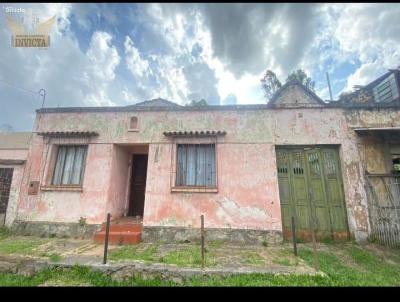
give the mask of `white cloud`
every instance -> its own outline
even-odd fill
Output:
[[[90,46],[86,54],[87,61],[86,70],[83,74],[84,75],[83,79],[87,87],[89,87],[90,91],[85,97],[84,100],[87,104],[102,106],[111,105],[115,105],[115,102],[111,101],[107,91],[109,84],[115,79],[115,70],[121,61],[116,47],[112,45],[111,40],[112,39],[111,35],[105,32],[94,32],[91,41]]]
[[[112,45],[111,40],[112,39],[111,35],[105,32],[99,32],[97,31],[93,33],[91,41],[90,46],[86,54],[89,61],[88,67],[88,72],[92,78],[97,78],[101,80],[109,81],[115,79],[115,69],[120,62],[120,58],[117,51],[116,47]]]
[[[67,4],[44,4],[32,6],[33,13],[38,16],[40,21],[46,20],[55,14],[58,18],[50,33],[51,41],[50,47],[46,50],[13,48],[9,43],[0,43],[0,51],[2,58],[0,65],[0,78],[20,87],[34,91],[44,88],[47,92],[45,106],[50,107],[58,106],[113,105],[119,96],[115,91],[115,86],[109,84],[115,80],[115,70],[120,61],[116,47],[112,45],[111,35],[105,32],[93,32],[88,52],[84,53],[80,50],[77,39],[70,29],[70,18],[71,6]],[[29,128],[32,123],[32,115],[41,103],[41,98],[12,87],[1,84],[0,97],[3,109],[0,113],[0,119],[13,124],[16,130]],[[4,26],[0,31],[0,41],[10,41],[10,33],[2,20]],[[16,100],[8,103],[9,99]]]
[[[336,22],[334,24],[333,38],[338,42],[337,50],[341,53],[344,59],[349,61],[355,59],[359,60],[361,64],[359,68],[352,73],[348,78],[344,90],[351,90],[353,86],[359,84],[361,85],[366,84],[386,72],[388,68],[398,67],[400,60],[400,23],[397,18],[400,14],[400,4],[371,4],[373,3],[363,4],[358,3],[343,5],[326,5],[335,11]]]
[[[134,43],[130,37],[128,36],[127,35],[124,43],[125,51],[125,55],[127,67],[132,73],[135,76],[143,77],[150,73],[148,61],[142,58],[138,50],[134,45]]]
[[[116,6],[85,4],[48,4],[25,4],[17,5],[33,9],[42,20],[46,20],[56,13],[58,19],[51,32],[51,47],[46,50],[12,48],[8,43],[0,43],[0,78],[34,91],[44,87],[47,91],[46,106],[68,106],[129,104],[146,99],[161,97],[183,104],[194,99],[204,98],[213,103],[236,102],[240,104],[265,102],[259,80],[266,69],[272,69],[283,82],[288,72],[300,67],[305,69],[317,83],[317,93],[324,98],[328,98],[325,76],[325,70],[330,72],[332,85],[349,90],[354,85],[367,83],[391,68],[400,65],[400,23],[397,18],[400,14],[400,4],[231,4],[145,4],[125,6],[128,18],[116,16]],[[0,101],[2,105],[1,120],[18,126],[31,123],[32,110],[40,105],[40,99],[0,83]],[[352,71],[348,78],[333,76],[344,63],[354,63],[357,69]],[[0,41],[10,41],[10,34],[2,17],[0,32]],[[101,30],[94,26],[103,25]],[[89,48],[82,52],[82,46]]]

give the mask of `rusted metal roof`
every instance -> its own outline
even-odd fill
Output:
[[[226,131],[218,130],[207,130],[195,131],[189,130],[191,131],[173,131],[163,132],[164,135],[168,137],[173,137],[192,136],[198,137],[213,136],[221,136],[226,135]]]
[[[50,137],[83,137],[98,136],[98,133],[93,131],[51,131],[47,132],[37,132],[38,135]]]

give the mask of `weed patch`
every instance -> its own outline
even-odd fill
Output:
[[[4,227],[0,227],[0,240],[1,240],[5,239],[11,235],[10,231],[8,229]]]
[[[200,245],[188,245],[183,248],[181,248],[172,251],[163,257],[163,262],[167,264],[174,264],[178,266],[201,266],[201,250]],[[206,250],[205,257],[205,265],[208,267],[217,265],[216,264],[215,260],[211,251]]]
[[[54,253],[49,256],[49,260],[52,262],[58,262],[62,260],[62,259],[61,255],[57,254],[58,253]]]
[[[139,246],[124,246],[115,250],[111,252],[110,251],[109,259],[112,260],[134,260],[153,261],[157,260],[155,253],[156,254],[158,247],[158,245],[157,244],[153,244],[143,250],[139,249]]]
[[[43,244],[43,241],[35,239],[15,239],[13,240],[4,240],[1,242],[0,249],[0,253],[15,254],[20,254],[24,255],[33,253],[34,249]]]
[[[253,252],[248,252],[243,255],[244,259],[244,263],[249,264],[256,265],[260,265],[264,264],[265,260],[257,253]]]

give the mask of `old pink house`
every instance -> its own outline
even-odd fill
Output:
[[[25,233],[53,233],[57,235],[71,235],[81,232],[92,236],[104,221],[107,213],[111,213],[115,224],[121,224],[111,232],[128,242],[157,239],[180,240],[196,238],[200,224],[200,215],[204,215],[208,237],[249,242],[275,242],[290,234],[291,216],[295,218],[298,235],[310,239],[310,229],[314,227],[318,236],[339,239],[351,237],[364,241],[371,231],[368,208],[367,175],[391,173],[399,146],[394,136],[400,128],[399,98],[394,85],[393,96],[385,105],[367,87],[360,102],[359,91],[354,99],[327,103],[299,83],[290,83],[283,86],[268,105],[182,106],[161,99],[157,99],[122,107],[96,107],[44,108],[38,110],[21,185],[16,215],[12,215],[14,228]],[[390,80],[393,74],[398,82],[398,72],[388,72],[372,89]]]

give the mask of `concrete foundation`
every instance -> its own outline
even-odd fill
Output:
[[[252,245],[271,244],[273,245],[282,243],[283,239],[282,232],[278,231],[250,230],[252,229],[221,229],[212,228],[208,229],[205,229],[205,241],[211,241],[218,240],[229,243]],[[186,241],[193,242],[200,242],[200,229],[195,228],[165,227],[144,227],[142,233],[142,240],[145,242],[154,242],[158,241],[178,243]]]
[[[65,223],[43,222],[22,221],[16,220],[11,227],[12,232],[18,235],[32,236],[45,237],[54,237],[65,238],[63,237],[74,238],[76,237],[88,239],[93,238],[94,233],[101,229],[101,224],[86,224],[82,225],[78,223]]]

